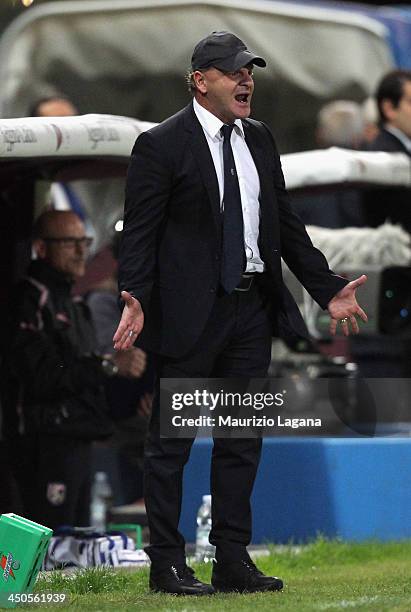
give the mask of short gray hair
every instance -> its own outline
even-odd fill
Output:
[[[194,95],[197,89],[194,79],[193,74],[194,76],[194,71],[190,68],[186,71],[185,75],[185,79],[187,87],[188,90],[191,95]]]
[[[338,100],[324,105],[318,114],[317,121],[317,126],[320,131],[323,146],[334,146],[347,147],[351,148],[356,142],[360,140],[364,126],[364,121],[361,106],[355,102],[347,100]]]

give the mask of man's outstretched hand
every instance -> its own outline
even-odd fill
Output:
[[[330,328],[330,333],[335,336],[338,322],[340,322],[345,336],[350,335],[349,322],[353,333],[358,334],[359,328],[356,318],[357,314],[364,322],[368,322],[368,318],[366,314],[358,304],[355,295],[356,289],[367,281],[366,275],[363,275],[358,278],[350,282],[331,299],[327,307],[329,313],[331,317]]]
[[[125,350],[130,349],[141,332],[144,324],[144,314],[140,302],[129,293],[126,291],[122,291],[121,296],[125,303],[121,319],[113,338],[114,346],[114,350]]]

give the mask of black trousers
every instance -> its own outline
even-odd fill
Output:
[[[88,441],[78,440],[60,436],[38,435],[34,434],[25,436],[15,441],[15,450],[17,457],[17,463],[15,467],[16,479],[20,488],[24,515],[28,518],[53,529],[63,525],[86,526],[90,524],[89,514],[91,479],[91,453],[92,443]]]
[[[145,487],[145,500],[150,531],[150,544],[146,549],[155,571],[185,561],[185,540],[178,530],[182,498],[182,485],[184,464],[188,461],[193,439],[160,438],[159,378],[239,377],[266,377],[271,357],[272,318],[269,304],[258,282],[254,282],[250,291],[217,296],[211,315],[199,340],[189,353],[180,359],[159,358],[158,375],[149,434],[145,451],[144,483]],[[210,541],[216,548],[216,560],[227,562],[247,557],[246,547],[251,541],[251,515],[250,498],[260,458],[262,441],[258,439],[215,438],[211,463],[212,525]]]

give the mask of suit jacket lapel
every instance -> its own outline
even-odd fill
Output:
[[[267,246],[266,239],[272,239],[272,233],[275,225],[274,205],[276,201],[272,171],[270,167],[268,156],[270,153],[264,145],[264,143],[256,127],[246,121],[243,121],[245,139],[255,164],[259,176],[260,184],[260,211],[261,215],[260,226],[260,240],[263,244],[263,246]]]
[[[266,196],[273,191],[273,185],[272,178],[270,175],[269,166],[267,156],[267,150],[264,148],[262,140],[256,128],[252,125],[245,121],[243,123],[246,142],[254,161],[259,176],[260,184],[260,197],[262,201],[266,201]]]
[[[198,164],[199,169],[203,182],[208,194],[212,210],[214,220],[218,230],[221,225],[220,197],[218,181],[208,144],[202,128],[194,112],[193,105],[191,104],[186,107],[186,111],[184,115],[184,121],[185,129],[192,134],[190,136],[189,145],[193,152],[194,158]]]

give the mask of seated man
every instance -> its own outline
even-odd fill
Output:
[[[77,215],[70,211],[48,211],[40,216],[35,224],[33,247],[38,258],[31,263],[27,277],[16,291],[16,331],[11,347],[9,369],[19,387],[18,424],[11,440],[17,462],[17,479],[21,488],[25,515],[54,529],[61,524],[89,525],[90,457],[92,440],[108,437],[112,431],[112,423],[107,415],[104,383],[107,377],[117,373],[135,377],[141,375],[141,362],[134,358],[134,351],[111,357],[100,357],[94,354],[96,343],[91,317],[87,306],[80,300],[71,296],[71,288],[75,280],[84,275],[87,250],[92,240],[85,235],[84,224]]]

